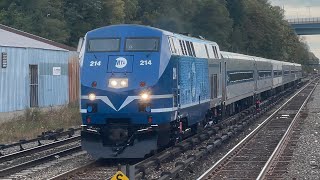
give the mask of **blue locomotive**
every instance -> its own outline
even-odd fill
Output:
[[[95,158],[142,158],[181,139],[185,135],[194,133],[208,123],[208,117],[221,120],[223,116],[232,115],[250,106],[256,97],[266,98],[299,80],[301,76],[301,65],[283,62],[221,51],[215,42],[174,33],[151,27],[138,25],[114,25],[96,29],[87,33],[80,53],[81,63],[81,110],[83,122],[82,139],[82,147]]]

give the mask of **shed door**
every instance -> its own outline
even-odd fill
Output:
[[[38,65],[29,65],[29,74],[30,90],[30,107],[38,107]]]

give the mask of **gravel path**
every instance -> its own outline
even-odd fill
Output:
[[[302,130],[301,135],[293,156],[286,179],[309,179],[320,180],[320,86],[318,85],[311,98],[307,105],[307,110],[308,116],[305,120]]]

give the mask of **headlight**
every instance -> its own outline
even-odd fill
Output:
[[[118,89],[128,87],[128,79],[126,78],[110,78],[109,81],[108,87]]]
[[[123,79],[120,83],[122,87],[123,85],[123,87],[127,86],[127,82],[124,80]]]
[[[116,87],[118,84],[119,83],[115,80],[112,80],[110,83],[112,87]]]
[[[94,93],[90,93],[88,96],[89,100],[94,101],[96,99],[96,95]]]
[[[139,96],[143,99],[141,100],[149,100],[150,98],[150,97],[149,93],[143,93]]]

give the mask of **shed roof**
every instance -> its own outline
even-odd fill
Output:
[[[76,49],[72,47],[52,41],[26,32],[22,31],[0,24],[0,38],[1,36],[0,46],[14,47],[29,48],[46,49],[50,50],[71,51],[76,51]]]

